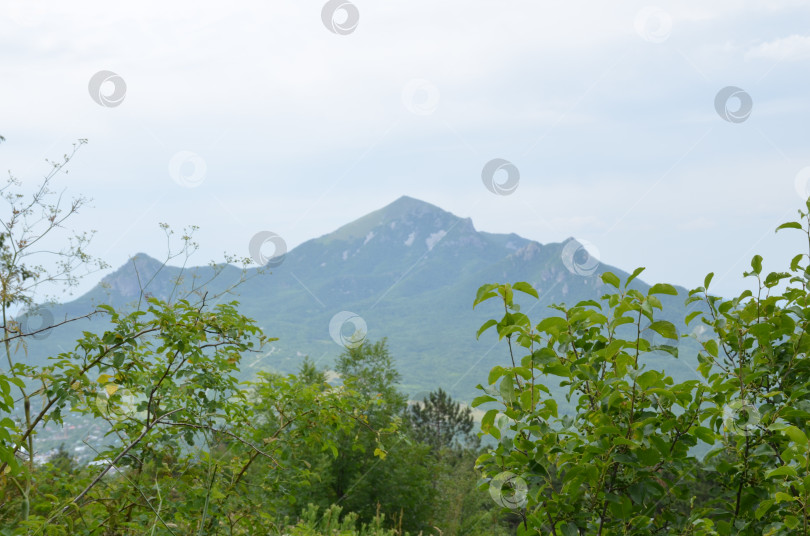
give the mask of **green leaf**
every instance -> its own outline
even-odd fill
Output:
[[[711,429],[706,427],[700,426],[696,426],[692,431],[694,435],[702,441],[710,445],[714,444],[716,440],[716,436],[715,432]]]
[[[657,371],[651,370],[645,372],[637,377],[636,380],[637,384],[643,389],[648,388],[659,380],[661,373]]]
[[[520,396],[520,404],[522,408],[526,411],[533,411],[534,407],[532,403],[533,401],[535,406],[539,400],[537,396],[532,396],[533,394],[531,389],[526,389]]]
[[[489,409],[485,414],[482,419],[481,424],[481,430],[486,433],[489,433],[489,428],[493,425],[495,417],[499,411],[495,409]]]
[[[701,314],[702,314],[702,311],[693,311],[686,316],[685,320],[685,324],[687,325],[696,317]]]
[[[498,286],[497,284],[488,284],[482,286],[478,289],[476,297],[474,302],[473,307],[474,308],[480,303],[489,299],[498,296],[494,291]]]
[[[648,295],[661,294],[673,295],[677,296],[678,293],[674,286],[664,283],[657,283],[650,288]]]
[[[798,222],[787,222],[778,226],[775,230],[775,232],[777,232],[782,229],[789,229],[787,228],[797,229],[801,230],[802,228],[801,224]]]
[[[484,332],[491,327],[498,324],[497,320],[493,319],[489,320],[483,324],[476,334],[476,339],[478,339],[483,332]]]
[[[758,275],[761,273],[762,267],[762,258],[760,255],[756,255],[752,258],[751,263],[751,265],[754,273]]]
[[[705,276],[704,281],[704,290],[705,288],[707,293],[708,289],[711,282],[714,276],[714,272],[711,272]]]
[[[558,407],[557,402],[553,399],[548,399],[543,402],[545,406],[550,412],[553,417],[556,418],[558,417]]]
[[[621,434],[621,430],[617,427],[612,425],[604,425],[606,426],[601,426],[594,429],[594,435],[598,437],[605,435],[617,435]]]
[[[647,466],[652,466],[658,463],[661,459],[661,455],[659,451],[655,448],[643,449],[644,448],[636,450],[636,452],[640,462]]]
[[[489,385],[495,384],[498,379],[505,374],[509,372],[501,366],[496,366],[491,369],[488,377],[488,381]]]
[[[792,441],[802,446],[808,446],[808,438],[802,430],[795,426],[787,426],[783,431]]]
[[[568,324],[565,318],[555,316],[551,316],[544,319],[537,324],[536,331],[545,332],[553,334],[557,334],[568,330]]]
[[[770,272],[766,277],[764,283],[764,287],[771,288],[777,285],[782,279],[789,278],[791,275],[785,272]]]
[[[472,401],[471,405],[472,407],[476,407],[480,405],[488,402],[492,402],[498,400],[495,398],[487,395],[484,395],[477,397]]]
[[[8,381],[20,388],[25,388],[25,383],[20,378],[14,377],[7,377]]]
[[[771,478],[777,476],[791,476],[796,477],[797,473],[793,467],[787,465],[783,465],[766,473],[765,478]]]
[[[634,270],[634,271],[628,278],[625,282],[625,287],[626,289],[632,280],[633,280],[645,270],[645,268],[643,267],[639,267]]]
[[[775,501],[774,499],[766,499],[761,502],[755,511],[755,515],[756,519],[761,519],[766,512],[771,508]]]
[[[505,325],[503,326],[499,325],[497,330],[499,338],[499,341],[506,337],[511,335],[515,333],[521,334],[525,334],[526,330],[523,326],[515,324],[511,324],[509,325]]]
[[[649,327],[652,330],[669,339],[678,340],[678,335],[677,331],[675,327],[671,322],[663,320],[659,320],[651,323]]]
[[[550,363],[546,365],[542,368],[544,374],[547,374],[565,377],[569,377],[571,374],[571,370],[562,363],[557,362],[555,363]]]
[[[620,285],[620,281],[617,276],[610,272],[605,272],[600,275],[603,282],[611,285],[618,289]]]
[[[529,283],[525,282],[518,282],[513,284],[513,289],[527,294],[539,299],[539,296],[537,292]]]
[[[515,394],[514,383],[513,379],[511,375],[505,375],[501,381],[500,388],[500,393],[504,401],[505,402],[510,403],[515,401]]]

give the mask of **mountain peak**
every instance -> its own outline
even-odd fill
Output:
[[[139,252],[131,256],[126,263],[113,273],[108,275],[107,277],[115,277],[125,273],[134,272],[134,270],[152,272],[157,271],[163,264],[162,262],[143,252]]]
[[[405,195],[402,195],[394,201],[384,207],[391,207],[399,205],[410,205],[414,206],[423,205],[429,205],[438,208],[431,204],[413,197]]]
[[[371,213],[369,216],[378,215],[380,223],[389,223],[411,217],[415,216],[436,215],[438,216],[449,215],[456,218],[448,212],[433,204],[414,198],[407,196],[402,196],[377,211]]]
[[[153,279],[158,272],[162,269],[164,263],[144,253],[137,253],[129,258],[129,260],[118,269],[102,278],[101,284],[113,290],[125,298],[130,299],[139,295],[142,285]]]
[[[439,221],[452,223],[462,219],[430,203],[407,196],[402,196],[386,206],[343,226],[331,234],[324,236],[321,240],[349,240],[366,237],[375,229],[382,226],[386,226],[392,229],[398,225],[405,224],[413,225],[428,219],[433,226]]]

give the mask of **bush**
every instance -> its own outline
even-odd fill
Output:
[[[508,345],[513,366],[492,368],[484,393],[472,405],[498,405],[484,414],[481,433],[492,436],[498,444],[477,459],[493,499],[523,518],[517,534],[585,535],[714,534],[779,535],[808,534],[808,507],[810,503],[810,463],[807,422],[810,417],[810,337],[806,331],[810,321],[808,252],[795,256],[787,272],[762,273],[762,257],[754,256],[748,276],[756,281],[755,289],[728,301],[708,293],[712,275],[690,293],[686,303],[701,302],[703,309],[687,315],[686,324],[700,323],[709,335],[700,338],[699,378],[678,383],[663,372],[644,368],[644,356],[665,350],[677,358],[678,331],[673,323],[662,319],[661,295],[678,295],[673,286],[659,283],[644,293],[628,285],[644,270],[638,269],[623,283],[609,271],[600,276],[606,292],[598,301],[584,301],[572,307],[554,306],[556,314],[533,324],[514,302],[514,291],[538,298],[536,290],[526,283],[484,285],[478,292],[474,305],[499,297],[506,314],[483,324],[481,332],[494,327]],[[556,402],[543,382],[557,377],[575,409],[572,415],[559,414]],[[778,227],[803,230],[810,245],[810,200],[806,212],[799,212],[804,224],[791,222]],[[657,344],[641,334],[646,327],[659,334],[663,343]],[[705,456],[697,456],[698,443],[711,447]]]

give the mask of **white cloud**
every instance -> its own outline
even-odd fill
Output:
[[[787,37],[778,39],[760,44],[749,49],[745,55],[745,59],[765,59],[781,61],[800,61],[810,59],[810,36],[794,35]]]

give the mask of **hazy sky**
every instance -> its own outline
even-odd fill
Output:
[[[573,236],[592,243],[603,261],[629,270],[646,265],[646,280],[698,286],[707,272],[716,271],[715,290],[725,294],[745,289],[741,274],[754,253],[764,254],[766,269],[780,269],[803,245],[797,233],[772,233],[778,224],[794,217],[810,175],[810,97],[810,3],[786,1],[638,2],[441,1],[295,0],[252,2],[50,2],[0,0],[0,133],[8,140],[0,146],[2,167],[32,185],[48,170],[44,158],[59,159],[79,137],[89,139],[59,183],[68,193],[92,196],[94,204],[73,221],[77,227],[98,229],[93,251],[117,268],[137,251],[161,258],[166,249],[158,223],[200,225],[198,263],[220,258],[223,251],[247,256],[250,238],[265,229],[280,234],[291,248],[409,194],[472,220],[479,230],[516,233],[547,244]],[[512,163],[519,173],[518,187],[509,195],[495,195],[482,184],[482,168],[496,157]]]

